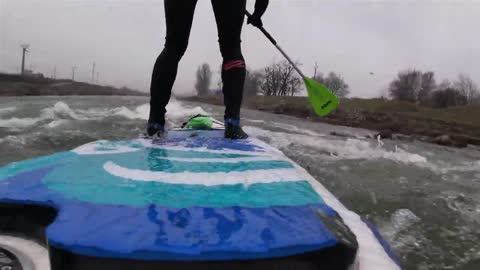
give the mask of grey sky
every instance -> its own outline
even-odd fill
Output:
[[[437,81],[446,78],[453,80],[461,72],[470,74],[474,80],[480,83],[480,39],[478,27],[480,23],[480,0],[427,1],[423,0],[372,1],[358,0],[271,0],[272,4],[264,19],[264,23],[291,56],[303,63],[304,73],[311,74],[316,60],[322,72],[337,71],[343,75],[352,88],[352,96],[369,97],[379,95],[399,70],[413,67],[424,70],[434,70],[437,74]],[[147,90],[153,64],[163,45],[165,32],[163,0],[0,0],[0,72],[15,72],[19,69],[21,53],[19,45],[23,43],[32,44],[27,66],[50,76],[56,64],[58,77],[71,77],[71,66],[78,66],[77,78],[86,81],[90,78],[92,61],[96,61],[101,83]],[[192,91],[197,66],[206,61],[216,70],[221,62],[218,46],[216,28],[210,1],[199,0],[196,12],[189,48],[181,63],[175,88],[177,93]],[[248,66],[253,69],[258,69],[281,57],[256,29],[246,25],[243,35],[243,47]],[[250,0],[250,10],[255,1]]]

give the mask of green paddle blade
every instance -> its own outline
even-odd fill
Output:
[[[339,103],[338,99],[335,94],[326,87],[318,82],[310,78],[305,77],[304,80],[307,90],[308,96],[316,114],[320,116],[325,116],[335,110]]]

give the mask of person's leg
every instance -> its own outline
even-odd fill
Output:
[[[244,85],[246,73],[246,69],[244,60],[241,49],[241,34],[245,16],[246,4],[246,0],[212,0],[218,31],[220,48],[223,59],[222,71],[223,89],[225,108],[225,119],[233,119],[236,121],[240,119],[240,110],[242,102]]]
[[[162,52],[156,61],[153,71],[151,83],[151,92],[149,124],[149,133],[155,132],[155,129],[163,128],[165,121],[166,106],[171,96],[171,92],[177,73],[178,64],[187,48],[196,4],[198,0],[164,0],[166,23],[166,40],[164,48]]]

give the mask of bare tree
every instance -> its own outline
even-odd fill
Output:
[[[198,96],[205,96],[209,95],[212,73],[210,67],[207,63],[203,63],[197,70],[196,77],[196,81],[195,88],[197,92]]]
[[[437,87],[436,90],[444,90],[448,88],[453,88],[452,83],[447,79],[443,80]]]
[[[408,70],[400,72],[395,80],[391,82],[389,88],[390,96],[395,99],[414,102],[417,101],[418,95],[422,86],[422,72],[416,70]]]
[[[437,88],[438,89],[432,93],[431,101],[432,99],[432,105],[436,108],[445,108],[455,106],[462,106],[467,104],[467,100],[465,96],[461,92],[454,88],[448,80],[444,80]]]
[[[465,74],[460,74],[457,81],[454,84],[454,88],[462,94],[466,99],[468,104],[471,104],[475,102],[480,93],[479,94],[479,89],[475,82],[467,75]]]
[[[292,96],[299,92],[302,84],[301,79],[297,75],[294,69],[287,61],[284,61],[279,63],[275,63],[265,68],[263,78],[260,87],[262,94],[268,96]]]
[[[244,90],[244,96],[254,96],[260,93],[261,89],[260,88],[262,82],[263,76],[262,72],[256,71],[247,70],[245,81]]]
[[[317,66],[315,66],[314,75],[313,79],[321,83],[331,90],[336,96],[340,98],[344,98],[350,93],[349,86],[345,81],[343,77],[340,75],[334,72],[330,72],[326,77],[321,73],[317,73]]]

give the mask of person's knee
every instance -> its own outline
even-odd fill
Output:
[[[241,48],[240,40],[233,42],[232,41],[228,42],[222,41],[220,39],[220,50],[224,61],[239,60],[244,60]]]
[[[173,61],[177,61],[178,62],[182,58],[186,51],[188,46],[188,42],[168,41],[167,39],[164,49],[162,53],[169,59]]]

